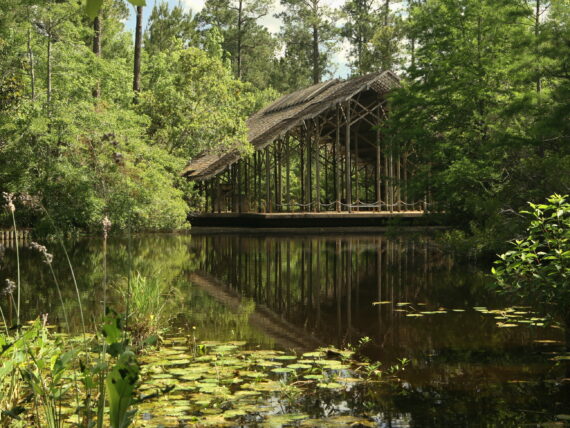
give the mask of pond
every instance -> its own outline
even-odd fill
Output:
[[[246,341],[248,346],[302,353],[328,344],[340,348],[357,345],[365,356],[381,363],[383,368],[406,365],[398,374],[401,382],[378,386],[377,394],[368,394],[346,405],[345,413],[365,408],[374,413],[378,426],[517,426],[540,423],[562,424],[570,410],[567,366],[554,357],[564,350],[562,329],[548,325],[529,307],[513,307],[493,293],[486,270],[457,263],[437,249],[429,237],[411,234],[301,234],[219,233],[183,235],[144,235],[127,238],[112,238],[108,245],[107,280],[112,291],[130,271],[174,284],[182,297],[177,307],[174,328],[184,334],[191,330],[201,340]],[[28,320],[46,312],[52,323],[63,324],[63,310],[49,270],[35,251],[25,245],[20,250],[23,291],[22,306]],[[89,238],[67,245],[88,322],[98,319],[101,309],[104,273],[101,239]],[[54,270],[62,288],[63,300],[72,326],[79,327],[80,321],[71,273],[63,251],[54,246]],[[15,250],[9,246],[0,260],[0,281],[15,277]],[[10,316],[12,308],[3,300],[4,312]]]

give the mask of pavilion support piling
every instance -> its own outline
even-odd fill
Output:
[[[354,186],[353,184],[354,192],[354,196],[355,204],[359,204],[359,173],[358,150],[358,145],[359,141],[358,134],[358,129],[354,134],[354,143],[355,147],[354,152],[354,162],[353,160],[354,168]],[[360,211],[358,207],[356,207],[356,211]]]
[[[312,211],[313,199],[313,182],[312,178],[313,166],[313,142],[314,128],[311,124],[311,122],[305,125],[307,126],[306,142],[307,150],[307,197],[308,211]]]
[[[305,163],[304,148],[305,146],[304,141],[304,137],[305,133],[303,129],[300,130],[299,142],[300,164],[300,191],[301,211],[306,211],[306,199],[305,190],[306,186],[305,173]]]
[[[265,208],[265,212],[269,213],[272,212],[271,201],[271,188],[270,165],[270,155],[269,144],[265,148],[265,173],[266,195]]]
[[[375,188],[375,196],[377,207],[375,211],[382,211],[381,202],[381,153],[380,126],[381,120],[380,115],[380,111],[378,108],[377,119],[377,124],[375,136],[375,168],[374,172]]]
[[[336,204],[336,211],[339,212],[341,211],[341,199],[340,176],[340,109],[337,105],[336,112],[336,130],[335,134],[334,155],[334,181]]]
[[[320,134],[318,126],[318,122],[314,123],[315,132],[313,132],[315,152],[315,183],[316,187],[315,204],[315,211],[320,213],[320,197],[321,191],[320,184],[320,155],[319,134]]]
[[[350,142],[351,137],[350,132],[351,128],[350,121],[351,123],[350,101],[345,103],[345,118],[346,122],[345,129],[345,158],[346,166],[345,164],[346,182],[346,198],[347,210],[349,213],[352,212],[352,204],[351,181],[351,165]]]
[[[287,134],[285,137],[285,142],[286,146],[285,146],[286,176],[286,190],[287,206],[287,210],[291,213],[291,198],[290,175],[290,136]]]

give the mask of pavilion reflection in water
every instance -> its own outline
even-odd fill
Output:
[[[452,265],[450,259],[443,256],[427,239],[411,240],[400,238],[391,239],[384,236],[345,235],[332,238],[318,235],[291,238],[276,236],[206,234],[193,236],[192,246],[197,253],[200,278],[212,278],[217,286],[240,297],[252,298],[258,307],[302,330],[304,334],[322,343],[344,346],[372,333],[378,345],[387,345],[386,341],[398,341],[398,321],[405,318],[405,313],[399,311],[398,303],[423,301],[433,288],[434,272],[449,271]],[[379,301],[389,303],[372,305]]]

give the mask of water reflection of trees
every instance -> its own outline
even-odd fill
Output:
[[[188,256],[189,236],[146,235],[139,237],[111,239],[108,244],[107,261],[107,274],[110,293],[112,297],[114,287],[128,275],[129,271],[138,272],[146,276],[155,276],[166,282],[173,284],[184,279],[182,275],[184,269],[195,269]],[[51,323],[63,323],[63,309],[52,277],[49,270],[38,253],[25,244],[20,249],[20,261],[22,289],[22,311],[24,319],[32,319],[47,312]],[[103,293],[103,250],[102,239],[90,238],[67,243],[66,246],[77,282],[87,321],[94,324],[100,313]],[[64,305],[69,317],[71,326],[79,329],[80,323],[77,299],[70,269],[61,245],[55,242],[46,244],[50,252],[54,254],[53,268],[61,286]],[[0,264],[0,284],[4,283],[5,278],[16,278],[16,265],[15,248],[8,247]],[[0,302],[8,314],[14,315],[8,299],[3,298]],[[124,305],[116,298],[113,304],[119,306]]]
[[[297,236],[225,235],[206,234],[193,236],[192,250],[199,269],[215,277],[228,288],[242,296],[246,296],[327,343],[342,347],[366,335],[372,338],[369,353],[384,360],[402,356],[416,356],[420,365],[429,365],[446,350],[508,348],[526,343],[537,334],[526,328],[508,331],[497,329],[493,318],[471,311],[413,319],[400,312],[398,302],[412,302],[419,311],[429,308],[468,308],[479,305],[503,305],[486,286],[487,279],[481,270],[454,265],[453,260],[443,254],[425,238],[388,237],[379,235]],[[390,301],[389,304],[373,306],[373,301]]]

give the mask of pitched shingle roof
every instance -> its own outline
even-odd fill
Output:
[[[393,88],[399,86],[399,79],[392,71],[384,71],[354,78],[347,80],[336,79],[316,84],[284,96],[273,103],[252,115],[247,121],[249,141],[255,150],[260,150],[305,120],[316,117],[325,111],[365,90],[372,89],[380,94],[385,94]],[[192,180],[204,180],[215,176],[240,159],[242,154],[238,149],[225,153],[202,153],[191,161],[181,174]]]

